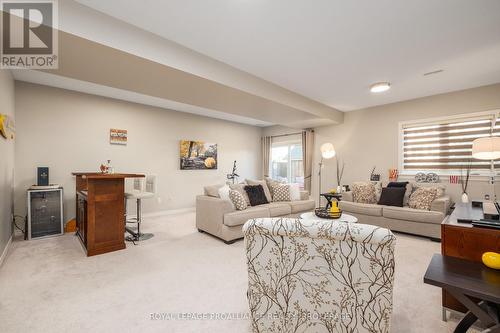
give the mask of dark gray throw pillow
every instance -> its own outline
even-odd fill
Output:
[[[384,187],[386,188],[382,188],[380,199],[378,203],[380,205],[392,206],[403,207],[404,197],[406,189],[405,187]]]
[[[406,188],[406,186],[407,186],[409,182],[391,182],[386,186],[389,188],[398,187],[402,188]]]
[[[245,188],[244,188],[249,198],[251,206],[255,206],[268,203],[268,201],[265,195],[264,189],[263,189],[262,185],[246,185]]]

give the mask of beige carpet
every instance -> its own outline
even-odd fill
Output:
[[[146,219],[144,231],[154,232],[155,238],[136,246],[129,244],[126,250],[88,258],[84,254],[77,239],[72,235],[29,241],[15,241],[11,250],[0,270],[0,332],[226,332],[250,332],[248,319],[204,320],[194,320],[186,318],[175,319],[177,313],[202,313],[207,315],[220,313],[247,314],[246,291],[246,269],[242,241],[229,245],[205,234],[198,233],[194,225],[194,213],[179,215]],[[455,320],[446,323],[441,321],[441,289],[423,284],[422,279],[432,254],[440,251],[440,244],[422,238],[397,234],[396,255],[397,259],[392,332],[451,332],[455,324]],[[164,315],[172,314],[173,318],[151,320],[151,314]]]

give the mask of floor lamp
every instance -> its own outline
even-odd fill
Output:
[[[319,197],[318,204],[320,208],[321,206],[321,178],[323,162],[324,159],[329,159],[333,158],[336,154],[333,144],[329,143],[325,143],[321,146],[320,150],[321,152],[321,157],[319,165],[319,171],[318,175],[319,177],[319,181],[318,192],[319,190],[318,199]]]
[[[495,171],[494,167],[493,160],[500,158],[500,137],[495,137],[491,136],[491,137],[478,138],[473,141],[472,152],[472,157],[476,159],[483,160],[488,160],[492,161],[491,166],[491,173],[490,184],[494,186],[495,180]],[[496,194],[494,188],[494,201],[496,201]]]

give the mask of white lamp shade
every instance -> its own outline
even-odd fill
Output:
[[[325,143],[320,147],[322,156],[324,159],[328,159],[333,158],[336,154],[333,144],[329,143]]]
[[[500,158],[500,137],[487,137],[483,138],[474,139],[472,149],[472,154],[473,158],[483,160],[492,160]]]

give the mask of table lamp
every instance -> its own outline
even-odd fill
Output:
[[[472,157],[476,159],[483,160],[494,160],[500,158],[500,137],[496,137],[490,136],[491,137],[486,137],[475,139],[472,146]],[[494,185],[495,177],[494,165],[492,162],[491,169],[491,173],[490,184]],[[495,194],[495,201],[496,199],[496,192]]]
[[[336,154],[335,148],[334,148],[333,144],[329,143],[325,143],[320,147],[321,155],[321,159],[319,165],[319,174],[318,172],[319,180],[319,186],[318,188],[319,192],[318,199],[319,197],[318,204],[320,208],[321,206],[321,175],[323,163],[324,158],[325,159],[329,159],[333,158]]]

